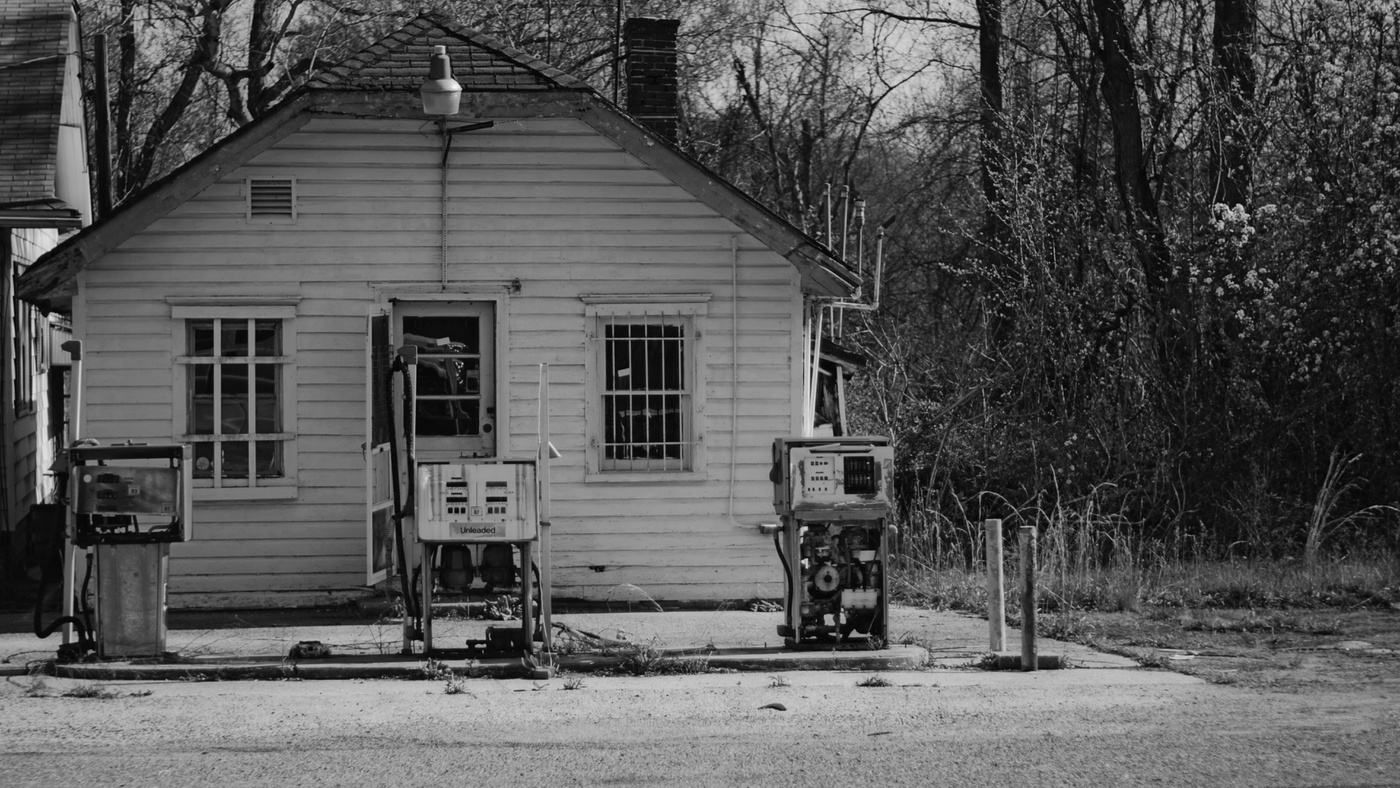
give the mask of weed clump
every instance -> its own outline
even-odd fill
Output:
[[[881,674],[877,673],[866,676],[855,683],[857,687],[868,688],[881,688],[893,686],[892,682]]]

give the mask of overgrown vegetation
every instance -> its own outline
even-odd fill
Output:
[[[429,659],[423,666],[424,677],[429,680],[442,681],[444,694],[452,695],[461,694],[470,694],[467,689],[468,677],[460,674],[444,661]]]
[[[1378,593],[1374,574],[1394,578],[1400,449],[1393,419],[1400,410],[1400,196],[1394,174],[1400,164],[1400,23],[1389,4],[1364,0],[1085,2],[1043,4],[981,0],[976,7],[997,10],[996,58],[964,83],[967,92],[931,98],[921,122],[931,129],[962,112],[982,111],[980,128],[952,144],[982,179],[946,184],[940,220],[893,231],[885,305],[873,319],[847,317],[846,342],[860,345],[872,360],[858,389],[860,432],[891,434],[898,448],[905,553],[933,569],[971,566],[979,550],[974,531],[985,517],[1038,528],[1072,585],[1061,593],[1100,607],[1131,606],[1149,597],[1185,593],[1164,571],[1245,571],[1248,581],[1200,591],[1242,604],[1261,597],[1307,600]],[[1368,566],[1360,579],[1333,565],[1339,559]],[[932,36],[939,25],[925,20],[919,32]]]
[[[709,661],[707,657],[700,655],[669,654],[660,644],[654,642],[617,648],[613,650],[613,655],[619,657],[617,672],[635,676],[662,675],[687,675],[704,673],[709,670]]]
[[[67,698],[96,699],[106,700],[121,697],[122,693],[103,685],[90,683],[77,685],[63,692],[62,696]]]
[[[35,673],[28,676],[28,682],[23,691],[24,697],[35,698],[47,698],[56,697],[80,699],[110,700],[125,697],[139,698],[152,696],[153,690],[145,689],[128,692],[123,692],[110,686],[92,682],[78,683],[60,692],[49,684],[47,677],[42,674]]]
[[[1062,534],[1050,529],[1043,531],[1039,579],[1041,610],[1057,613],[1080,611],[1151,613],[1155,610],[1248,609],[1350,609],[1385,608],[1400,601],[1400,557],[1381,551],[1333,557],[1310,564],[1301,560],[1176,558],[1150,542],[1137,552],[1113,552],[1105,562],[1091,556],[1066,555]],[[913,605],[985,612],[987,603],[985,565],[958,562],[906,551],[892,580],[895,598]],[[1020,620],[1020,598],[1016,584],[1019,560],[1014,543],[1008,541],[1003,570],[1006,581],[1006,607],[1010,620]],[[1042,617],[1042,626],[1057,626],[1056,616]],[[980,551],[980,542],[968,547]]]

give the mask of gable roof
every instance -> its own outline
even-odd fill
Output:
[[[349,91],[407,92],[415,96],[425,77],[424,64],[436,45],[446,46],[453,65],[454,77],[466,92],[501,90],[524,91],[571,89],[589,90],[586,84],[538,59],[478,32],[454,27],[440,16],[424,14],[339,64],[325,69],[307,83],[309,88]]]
[[[53,214],[55,219],[75,212],[57,196],[58,141],[67,59],[72,42],[68,41],[74,10],[71,0],[0,0],[0,213]]]
[[[855,275],[838,255],[617,108],[581,81],[481,33],[454,26],[438,15],[424,14],[336,66],[330,67],[264,116],[233,133],[180,168],[143,189],[108,216],[71,237],[36,262],[17,282],[17,296],[46,308],[66,311],[76,290],[76,276],[103,255],[218,180],[222,176],[296,131],[315,114],[330,113],[370,117],[423,119],[418,93],[435,45],[446,45],[457,79],[463,86],[462,115],[479,118],[570,117],[580,120],[776,251],[799,270],[804,290],[828,296],[847,297],[858,283]]]

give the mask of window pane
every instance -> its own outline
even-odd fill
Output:
[[[626,362],[620,357],[621,352],[613,338],[612,326],[608,326],[605,333],[604,346],[605,364],[604,368],[605,372],[603,376],[606,391],[614,391],[618,389],[619,383],[616,372],[621,368],[626,366]]]
[[[276,398],[259,396],[256,400],[256,410],[255,431],[264,434],[281,432],[280,408]]]
[[[189,337],[188,355],[195,356],[212,356],[214,352],[213,320],[192,320],[187,322]]]
[[[679,448],[682,440],[681,423],[681,398],[678,394],[655,396],[657,408],[660,412],[656,423],[653,429],[653,440],[659,441],[664,444],[663,456],[670,458],[679,457]]]
[[[417,372],[415,377],[416,393],[422,396],[456,396],[480,393],[480,360],[476,358],[427,357],[420,355],[416,366]]]
[[[222,443],[222,471],[224,479],[244,479],[248,478],[249,456],[249,443],[242,441],[227,441]]]
[[[683,329],[674,326],[676,332],[675,336],[667,340],[667,358],[666,377],[664,381],[664,389],[670,391],[683,391],[687,386],[684,373],[685,367],[685,358]]]
[[[221,365],[219,374],[222,388],[222,408],[221,417],[223,434],[246,434],[249,426],[248,365],[232,363]]]
[[[213,434],[214,404],[213,378],[214,364],[196,364],[189,367],[189,375],[191,391],[191,408],[189,430],[191,434]]]
[[[421,353],[461,353],[478,354],[480,350],[479,318],[459,316],[404,316],[403,321],[404,343],[418,345]]]
[[[192,474],[195,478],[213,478],[213,444],[208,442],[194,443],[194,462]]]
[[[603,423],[604,441],[606,452],[605,457],[613,458],[614,446],[619,442],[617,428],[618,420],[617,406],[619,397],[610,394],[603,397]]]
[[[281,355],[281,334],[279,321],[271,320],[260,320],[255,323],[256,340],[255,354],[260,357],[268,357]]]
[[[249,355],[248,336],[248,321],[244,320],[226,319],[221,321],[221,355],[225,357],[244,356]]]
[[[417,402],[416,415],[416,431],[419,436],[474,436],[480,434],[480,421],[479,417],[480,403],[478,399],[425,399],[419,398]]]
[[[282,451],[282,443],[278,441],[256,441],[257,461],[258,478],[279,477],[283,476]]]
[[[480,394],[480,358],[468,358],[458,360],[457,367],[460,390],[470,394]]]
[[[248,392],[248,365],[243,363],[227,363],[219,365],[219,372],[222,397],[245,396]]]
[[[631,366],[629,381],[626,387],[633,390],[647,390],[650,384],[649,373],[651,359],[648,357],[646,341],[641,338],[634,338],[628,343]],[[634,326],[638,333],[643,330],[644,326]]]
[[[280,389],[279,366],[272,364],[254,364],[256,379],[255,385],[256,393],[256,414],[255,423],[257,432],[262,433],[280,432],[281,428],[279,399]]]

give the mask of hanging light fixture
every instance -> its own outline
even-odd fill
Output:
[[[429,78],[421,87],[420,92],[425,115],[445,117],[458,114],[462,90],[461,85],[453,78],[450,58],[444,45],[437,45],[431,58]]]

